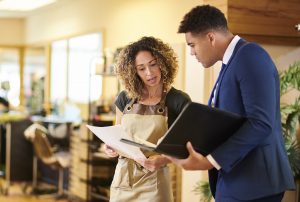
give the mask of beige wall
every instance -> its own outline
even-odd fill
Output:
[[[105,33],[105,47],[113,48],[122,46],[144,35],[152,35],[158,37],[167,42],[173,43],[184,42],[184,38],[180,35],[176,33],[180,21],[185,13],[193,7],[202,2],[197,0],[166,0],[162,1],[158,0],[94,0],[74,0],[72,1],[67,1],[63,4],[58,6],[53,6],[35,13],[26,19],[25,39],[27,43],[32,43],[59,38],[80,33],[89,32],[95,30],[103,29]]]
[[[24,20],[22,19],[1,18],[0,18],[0,45],[4,46],[9,45],[7,46],[23,45],[24,41]]]
[[[300,61],[300,47],[292,46],[282,46],[268,45],[264,44],[263,46],[268,52],[274,61],[279,72],[281,72],[285,70],[292,64],[297,61]],[[281,102],[284,103],[294,103],[295,99],[300,96],[300,92],[295,90],[292,90],[287,93],[281,98]]]
[[[103,30],[104,34],[104,48],[113,49],[127,44],[143,36],[154,36],[160,38],[164,41],[170,43],[176,50],[179,55],[183,56],[179,59],[181,64],[178,76],[175,81],[175,88],[184,89],[184,73],[183,68],[184,60],[184,36],[177,33],[178,25],[185,13],[193,7],[202,2],[197,0],[165,0],[163,1],[157,0],[74,0],[66,0],[58,5],[43,9],[27,17],[25,24],[25,41],[29,44],[34,44],[65,37],[94,31]],[[108,98],[115,96],[115,83],[105,85],[112,86],[110,89],[106,88],[103,92],[104,96]]]

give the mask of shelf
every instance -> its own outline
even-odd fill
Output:
[[[91,195],[93,199],[100,199],[105,201],[109,201],[109,197],[108,196],[104,196],[100,194],[94,193],[92,191]]]
[[[81,159],[81,162],[85,163],[92,166],[114,166],[116,165],[116,161],[115,160],[105,159],[93,159],[91,160]]]
[[[106,77],[115,77],[118,75],[111,73],[100,73],[96,75],[100,75]]]

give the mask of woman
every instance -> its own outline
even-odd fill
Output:
[[[123,82],[126,90],[121,92],[116,101],[116,124],[121,124],[127,133],[136,141],[141,141],[145,140],[154,144],[162,137],[187,103],[190,102],[190,97],[181,91],[177,90],[171,86],[178,68],[178,65],[174,51],[169,46],[158,39],[151,37],[143,37],[138,41],[128,45],[121,51],[116,68],[116,72]],[[164,202],[173,201],[170,179],[167,164],[169,160],[162,156],[154,153],[143,151],[147,159],[142,166],[134,160],[119,156],[118,162],[111,188],[111,196],[110,201],[126,202],[131,201],[141,201]],[[112,148],[106,145],[106,153],[111,157],[115,157],[119,154]]]

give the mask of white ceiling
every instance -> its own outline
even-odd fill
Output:
[[[56,6],[62,2],[67,1],[65,0],[57,0],[47,5],[36,8],[32,10],[25,11],[19,10],[20,11],[8,9],[4,8],[6,7],[5,5],[3,6],[1,5],[5,2],[3,1],[12,1],[12,3],[8,3],[17,9],[19,8],[21,3],[18,3],[18,1],[22,2],[23,5],[26,1],[25,6],[27,2],[27,5],[33,2],[32,4],[36,1],[40,3],[43,0],[0,0],[0,18],[23,18],[27,16],[43,9],[47,9],[49,7]]]

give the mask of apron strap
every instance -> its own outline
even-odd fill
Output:
[[[159,108],[157,110],[158,113],[163,114],[165,111],[165,104],[167,92],[165,91],[163,91],[161,99],[159,103]],[[131,100],[125,107],[124,112],[125,110],[127,111],[131,111],[133,107],[133,104],[136,103],[137,99],[131,99]]]
[[[134,102],[135,104],[136,99],[131,99],[131,100],[125,107],[124,112],[126,110],[127,111],[131,111],[133,107]]]
[[[165,111],[165,104],[167,92],[165,91],[163,91],[162,96],[160,101],[158,111],[157,109],[158,113],[163,114]]]

